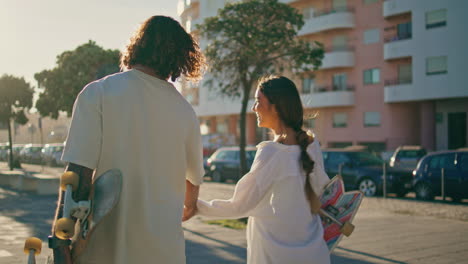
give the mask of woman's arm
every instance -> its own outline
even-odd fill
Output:
[[[274,181],[275,177],[275,167],[279,165],[275,160],[277,151],[268,146],[259,148],[250,172],[243,176],[240,181],[236,184],[235,190],[233,196],[228,200],[224,200],[216,199],[208,202],[199,199],[197,204],[198,212],[202,215],[214,217],[235,218],[239,218],[248,216],[250,211],[255,208],[265,195]]]

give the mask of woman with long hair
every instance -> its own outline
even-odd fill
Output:
[[[273,141],[267,141],[259,143],[256,156],[251,169],[237,184],[232,199],[226,200],[198,201],[197,205],[199,214],[206,216],[221,218],[234,218],[249,217],[247,229],[247,263],[253,264],[272,263],[284,264],[289,263],[299,264],[312,263],[325,264],[330,263],[329,251],[323,237],[323,229],[318,212],[320,205],[318,198],[329,179],[324,170],[323,159],[319,144],[312,134],[303,130],[303,109],[298,91],[293,82],[285,77],[270,76],[260,80],[255,96],[255,102],[252,109],[257,114],[257,123],[259,127],[269,128],[274,136]]]

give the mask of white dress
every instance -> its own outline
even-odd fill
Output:
[[[83,255],[78,259],[78,263],[120,264],[137,263],[151,263],[182,264],[186,262],[184,237],[181,222],[185,192],[185,179],[196,185],[201,184],[204,172],[203,165],[201,138],[198,120],[191,106],[175,88],[172,84],[136,70],[131,70],[105,77],[86,86],[76,99],[71,125],[62,160],[96,169],[96,176],[112,168],[121,169],[123,176],[123,185],[119,204],[113,213],[105,219],[93,235]]]
[[[256,156],[250,172],[245,175],[237,184],[232,199],[226,200],[198,201],[198,210],[201,215],[219,218],[239,218],[249,216],[247,231],[247,263],[254,264],[308,264],[312,263],[323,264],[330,264],[330,255],[323,237],[323,229],[319,215],[311,215],[309,204],[306,199],[304,190],[305,174],[299,162],[300,148],[296,145],[283,145],[275,142],[268,141],[259,144]],[[308,154],[315,162],[314,170],[309,176],[314,190],[319,196],[322,192],[323,188],[330,180],[324,170],[322,153],[318,142],[314,141],[307,149]]]

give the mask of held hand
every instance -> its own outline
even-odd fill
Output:
[[[197,212],[197,208],[195,207],[187,207],[184,205],[183,215],[182,220],[183,222],[188,220],[194,216]]]

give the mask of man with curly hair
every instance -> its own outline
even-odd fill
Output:
[[[154,16],[144,22],[134,35],[121,58],[122,72],[104,77],[85,86],[75,101],[71,126],[62,159],[69,162],[66,170],[76,172],[80,177],[80,183],[74,200],[85,200],[89,198],[92,175],[98,176],[109,169],[117,168],[123,173],[123,187],[118,205],[93,233],[84,252],[77,256],[71,256],[74,263],[124,264],[129,263],[151,263],[180,264],[185,263],[185,242],[180,220],[187,220],[195,214],[199,188],[204,174],[200,131],[198,120],[191,106],[168,80],[174,81],[183,74],[189,80],[200,80],[205,64],[204,58],[195,40],[172,17]],[[54,249],[55,259],[71,254],[69,246],[61,245]],[[62,193],[56,217],[61,216]]]

